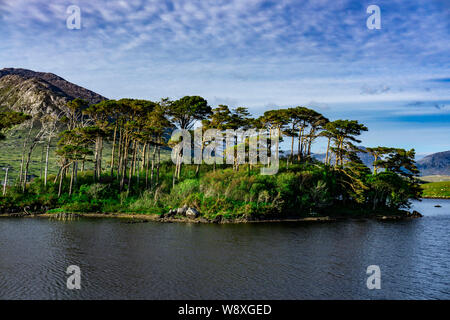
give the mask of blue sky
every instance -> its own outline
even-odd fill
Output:
[[[212,105],[247,106],[256,116],[271,108],[303,105],[313,107],[331,119],[357,119],[369,126],[369,131],[362,136],[365,146],[384,145],[415,149],[420,155],[450,149],[450,2],[446,0],[376,1],[326,0],[303,1],[297,0],[225,0],[75,1],[0,0],[0,67],[20,67],[40,71],[52,72],[110,98],[130,97],[158,100],[162,97],[178,98],[187,95],[202,95]],[[381,30],[368,30],[366,8],[373,3],[381,8]],[[70,30],[66,28],[67,8],[72,4],[81,8],[81,30]],[[320,152],[324,145],[319,143],[315,151]]]

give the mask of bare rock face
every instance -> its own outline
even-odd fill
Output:
[[[161,215],[161,219],[168,218],[176,218],[176,216],[180,216],[178,218],[184,219],[181,217],[184,217],[190,219],[195,219],[200,217],[200,212],[194,208],[189,207],[186,205],[184,206],[176,209],[172,209],[167,213]]]
[[[418,169],[421,171],[421,175],[425,176],[430,175],[450,175],[450,151],[443,151],[445,152],[440,152],[429,155],[425,157],[417,162]]]
[[[96,93],[69,82],[51,73],[35,72],[31,70],[8,68],[0,70],[0,108],[7,108],[14,111],[23,112],[33,116],[48,114],[56,115],[62,111],[65,111],[67,102],[76,98],[80,98],[88,101],[92,104],[100,102],[106,98]]]
[[[194,208],[188,208],[186,212],[186,217],[191,218],[196,218],[201,214]]]
[[[188,209],[187,205],[186,205],[182,207],[177,209],[177,215],[184,216],[185,216]]]

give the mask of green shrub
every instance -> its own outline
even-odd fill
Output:
[[[62,206],[63,211],[68,213],[77,212],[90,213],[99,211],[99,206],[97,205],[92,205],[91,203],[83,202],[76,202],[72,203],[68,203]]]

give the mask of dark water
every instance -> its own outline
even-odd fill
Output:
[[[450,299],[450,200],[427,200],[415,204],[415,208],[426,216],[421,219],[399,222],[355,221],[320,224],[295,223],[244,225],[201,225],[148,223],[130,224],[114,219],[87,219],[69,222],[51,221],[44,219],[0,219],[0,299]],[[77,264],[81,269],[81,290],[67,290],[66,285],[66,267]],[[381,290],[368,290],[366,286],[366,267],[377,264],[381,269]],[[440,204],[443,208],[435,208],[434,204]]]

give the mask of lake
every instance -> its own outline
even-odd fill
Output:
[[[414,203],[414,208],[423,214],[424,218],[398,222],[386,222],[366,220],[325,223],[270,223],[227,225],[160,223],[132,223],[119,219],[84,219],[63,222],[38,218],[0,218],[0,299],[450,299],[450,200],[426,200]],[[66,289],[66,270],[69,265],[78,265],[81,270],[81,290]],[[368,265],[379,265],[381,272],[381,289],[369,290],[366,285]]]

